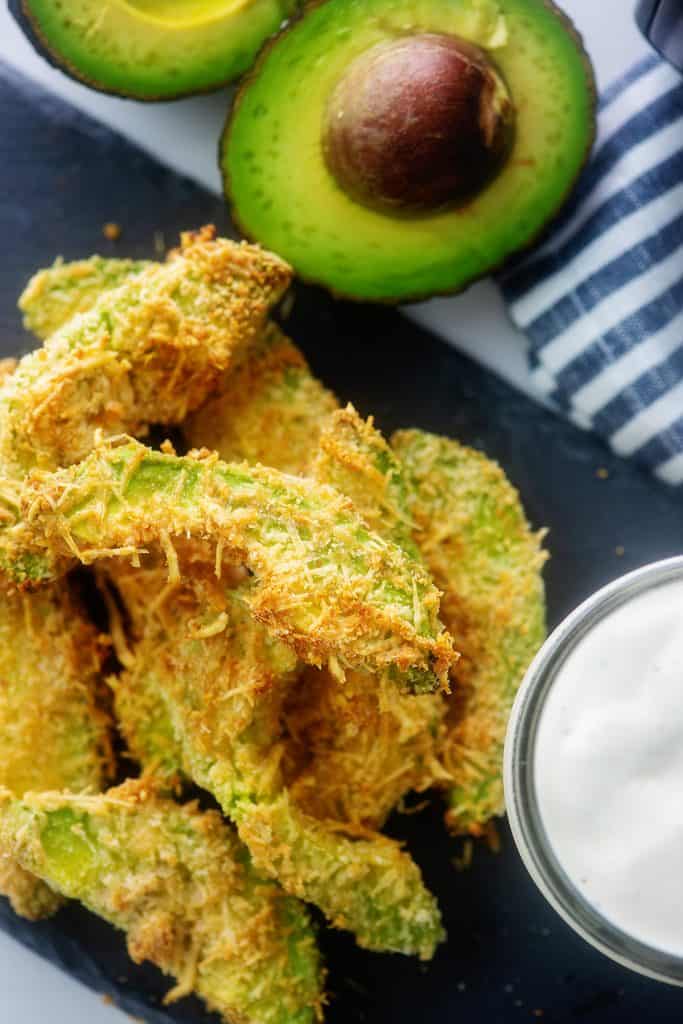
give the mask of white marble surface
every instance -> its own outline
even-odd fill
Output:
[[[165,161],[216,192],[219,186],[215,157],[216,140],[222,126],[228,101],[226,93],[168,104],[142,105],[103,96],[76,84],[38,59],[7,13],[4,3],[0,9],[0,57],[99,119],[110,124]],[[119,1012],[0,934],[0,1024],[117,1024],[125,1019]],[[497,288],[485,281],[458,298],[434,300],[411,309],[410,315],[430,326],[451,343],[470,354],[528,392],[524,338],[508,323]],[[600,86],[607,84],[646,50],[632,20],[632,0],[564,0],[563,5],[579,26],[595,62]]]

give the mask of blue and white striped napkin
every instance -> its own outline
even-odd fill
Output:
[[[603,95],[599,110],[598,137],[594,154],[571,201],[544,244],[502,276],[500,282],[514,322],[529,336],[532,379],[536,390],[583,428],[594,429],[621,455],[632,456],[669,484],[683,485],[683,76],[654,55],[643,60]]]

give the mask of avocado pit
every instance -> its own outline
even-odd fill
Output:
[[[380,210],[427,211],[464,201],[482,190],[502,168],[510,149],[513,133],[513,107],[506,84],[482,49],[457,37],[426,32],[378,44],[356,58],[332,92],[324,114],[322,143],[326,164],[340,187],[359,202]]]

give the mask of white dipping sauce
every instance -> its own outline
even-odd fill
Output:
[[[662,951],[683,957],[683,579],[657,585],[631,598],[593,625],[568,655],[547,695],[538,726],[533,767],[541,818],[555,855],[573,883],[601,914],[636,939]]]

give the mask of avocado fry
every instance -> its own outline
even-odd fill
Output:
[[[365,831],[348,834],[340,827],[308,817],[291,801],[282,781],[281,763],[284,755],[281,710],[283,699],[298,674],[298,661],[288,648],[272,640],[242,605],[239,589],[226,592],[214,579],[193,574],[193,586],[168,585],[150,604],[150,576],[128,568],[115,573],[115,579],[132,623],[134,646],[128,669],[112,683],[120,726],[132,752],[140,759],[147,772],[164,774],[167,787],[182,773],[215,796],[225,813],[235,821],[258,869],[279,881],[287,891],[318,905],[333,925],[352,931],[365,948],[431,957],[442,933],[437,905],[423,884],[418,868],[396,843]]]
[[[28,794],[20,801],[4,790],[0,796],[0,859],[10,857],[68,898],[73,898],[126,933],[129,952],[134,962],[151,961],[177,982],[165,999],[168,1003],[194,991],[225,1020],[254,1024],[310,1024],[320,1016],[322,972],[308,914],[301,904],[258,875],[233,830],[213,811],[202,812],[193,804],[180,805],[157,794],[148,780],[131,780],[102,795],[78,796],[57,792]]]
[[[541,570],[546,557],[541,546],[543,534],[531,532],[517,493],[498,465],[481,454],[452,440],[416,430],[398,432],[391,441],[414,487],[413,515],[417,524],[416,539],[438,586],[445,592],[440,614],[455,637],[463,656],[453,671],[455,685],[440,755],[445,771],[455,780],[448,796],[447,824],[454,833],[481,834],[489,820],[504,812],[502,758],[508,714],[525,671],[545,637],[545,602]]]
[[[0,786],[21,798],[26,792],[60,788],[74,792],[100,791],[111,767],[108,720],[96,701],[103,650],[94,627],[89,623],[71,584],[67,581],[30,595],[0,595]],[[31,919],[48,916],[60,905],[60,897],[9,857],[0,859],[0,891],[9,898],[16,913]]]
[[[217,452],[223,460],[261,463],[295,475],[304,475],[315,451],[316,440],[325,417],[337,408],[337,400],[312,374],[302,353],[274,322],[266,322],[260,337],[249,345],[243,357],[228,369],[221,383],[219,393],[209,398],[182,422],[183,432],[190,446],[205,447]],[[44,339],[63,327],[75,314],[88,312],[104,295],[155,263],[94,256],[86,260],[71,262],[58,261],[51,267],[38,271],[29,281],[19,301],[26,328]]]
[[[266,465],[294,475],[305,475],[313,455],[324,418],[338,407],[336,399],[312,374],[301,352],[272,322],[267,327],[259,341],[236,368],[226,374],[222,389],[184,422],[183,431],[189,444],[198,448],[204,447],[217,452],[224,461],[245,461]]]
[[[371,528],[385,535],[400,547],[417,562],[421,562],[420,552],[413,538],[414,525],[410,503],[410,490],[401,462],[375,425],[372,416],[365,422],[351,404],[331,414],[324,423],[311,471],[315,478],[334,487],[349,498]]]
[[[343,685],[326,671],[307,667],[298,686],[291,689],[283,714],[287,732],[283,770],[292,800],[301,811],[321,821],[331,820],[356,828],[381,829],[391,812],[409,791],[423,792],[437,782],[443,783],[447,777],[437,755],[445,708],[441,695],[400,695],[365,674],[350,671]]]
[[[302,353],[274,322],[267,322],[259,339],[251,344],[242,359],[226,373],[217,395],[209,398],[182,423],[183,432],[190,446],[205,447],[217,452],[223,460],[260,463],[297,475],[303,475],[315,451],[316,439],[325,417],[337,408],[336,399],[312,374]],[[106,291],[110,291],[152,264],[147,262],[94,256],[82,261],[57,262],[51,267],[37,272],[29,281],[19,301],[26,328],[44,339],[62,327],[77,313],[88,312]]]
[[[154,737],[159,737],[160,733],[168,741],[168,719],[164,720],[164,716],[160,715],[158,719],[153,719],[154,725],[151,729],[150,724],[150,720],[147,719],[146,724],[146,732],[145,734],[147,738]],[[121,714],[125,719],[125,714],[122,710],[126,704],[125,691],[124,687],[119,687],[117,694],[117,705],[120,716]],[[131,707],[139,712],[141,707],[139,699],[130,700],[128,707]],[[325,396],[326,409],[333,408],[333,399],[327,396],[323,390],[324,389],[319,389]],[[341,918],[339,912],[335,910],[333,905],[333,913],[336,917],[338,923],[342,923],[347,919]],[[421,951],[425,951],[427,947],[424,942],[428,943],[432,940],[428,938],[422,940]],[[153,706],[150,698],[150,700],[142,710],[145,712],[149,711]],[[333,859],[334,859],[335,849],[334,837],[331,837],[333,841],[330,850]],[[165,750],[167,758],[164,766],[168,768],[170,759],[168,755],[168,743]],[[391,941],[405,944],[403,939],[395,939],[390,940],[388,939],[385,941]],[[158,749],[152,753],[157,756],[157,765],[159,765],[159,749]],[[433,936],[437,934],[438,929],[431,925]],[[388,857],[389,867],[393,867],[393,858]],[[300,358],[295,360],[295,366],[302,361]],[[398,868],[403,866],[399,857],[398,862]],[[363,852],[360,849],[354,848],[359,855]],[[415,940],[410,938],[407,940],[415,945]],[[401,872],[397,870],[397,878],[400,879]],[[305,374],[300,374],[300,376],[305,382]],[[427,902],[431,904],[431,897],[427,897]],[[290,392],[293,390],[291,386],[291,374],[290,377]],[[412,865],[414,873],[418,870]],[[141,716],[137,724],[139,725],[142,720]],[[404,858],[405,862],[409,863],[408,858]],[[320,829],[322,834],[324,833],[324,829]],[[373,942],[372,935],[369,941]],[[151,694],[147,692],[151,699]],[[362,901],[358,901],[359,906]],[[136,732],[133,728],[132,733]],[[296,350],[293,350],[296,356]],[[166,727],[166,731],[164,730],[164,726]],[[317,856],[314,860],[318,860]],[[345,900],[348,904],[348,899]],[[418,880],[419,878],[419,871],[418,873]],[[130,689],[128,691],[130,694]]]
[[[451,641],[437,617],[439,596],[428,574],[396,547],[368,529],[348,501],[328,487],[262,467],[221,463],[214,455],[181,457],[151,451],[138,442],[122,439],[122,443],[102,443],[83,463],[51,473],[35,472],[19,487],[3,481],[2,496],[16,522],[0,533],[0,565],[6,585],[25,586],[56,578],[78,561],[87,565],[108,557],[136,557],[150,544],[165,551],[171,576],[180,577],[178,554],[187,546],[220,572],[223,561],[246,565],[254,575],[241,590],[254,617],[297,652],[304,661],[318,665],[325,663],[341,675],[350,667],[381,673],[401,687],[414,692],[432,691],[444,683],[454,655]]]
[[[115,648],[125,671],[106,680],[114,693],[116,717],[130,754],[151,777],[172,789],[181,778],[193,774],[184,764],[181,738],[186,729],[185,716],[197,719],[203,704],[220,709],[216,723],[209,714],[198,737],[204,746],[219,728],[226,744],[218,753],[229,757],[238,795],[243,775],[259,780],[256,791],[271,792],[272,786],[266,781],[277,774],[280,757],[279,694],[297,670],[298,662],[292,650],[271,637],[249,614],[237,591],[228,588],[243,579],[244,571],[236,569],[228,586],[198,565],[190,583],[169,583],[165,565],[147,565],[141,570],[121,562],[98,576],[111,610]],[[229,777],[226,773],[222,791],[230,812],[232,800],[226,798]],[[240,676],[237,684],[231,685],[232,676]],[[193,667],[191,650],[198,660]]]
[[[268,309],[281,297],[291,278],[288,265],[259,248],[215,238],[211,228],[183,236],[181,250],[165,264],[153,264],[102,295],[89,310],[64,323],[40,349],[25,356],[2,387],[0,411],[0,462],[6,472],[22,475],[33,467],[50,468],[78,461],[90,452],[96,432],[144,434],[149,423],[178,423],[217,386],[222,374],[261,331]]]
[[[439,736],[446,707],[440,694],[404,695],[367,673],[349,672],[342,687],[328,672],[308,669],[302,685],[293,688],[284,713],[290,738],[285,769],[292,780],[290,793],[299,806],[312,815],[379,829],[407,791],[423,791],[445,774],[436,757]],[[330,415],[323,426],[311,474],[349,496],[368,525],[396,543],[420,566],[420,554],[414,540],[409,488],[402,465],[371,419],[364,421],[351,405]]]
[[[364,423],[352,407],[335,411],[335,402],[311,373],[298,349],[278,330],[264,340],[265,352],[250,352],[240,368],[227,378],[227,388],[207,402],[184,426],[185,434],[194,445],[215,448],[222,456],[260,462],[287,472],[313,475],[350,497],[369,527],[401,545],[413,559],[420,555],[412,536],[413,526],[406,484],[399,460],[371,422]],[[422,790],[445,774],[434,755],[445,704],[428,696],[402,697],[366,674],[348,671],[343,685],[327,670],[308,669],[300,685],[289,688],[283,711],[288,734],[284,750],[284,770],[293,800],[302,811],[315,817],[375,829],[381,827],[389,812],[410,789]]]
[[[176,584],[168,585],[168,568],[161,563],[138,568],[121,562],[106,569],[98,567],[95,572],[96,583],[107,609],[112,645],[121,667],[118,672],[109,674],[105,681],[113,696],[113,708],[119,734],[126,743],[124,757],[137,763],[154,782],[158,792],[176,793],[184,780],[178,747],[169,711],[156,685],[146,672],[140,670],[140,646],[145,634],[150,615],[162,614],[166,588],[174,592],[179,588]]]
[[[104,292],[113,290],[152,265],[149,261],[139,260],[106,258],[96,255],[87,259],[69,262],[59,259],[50,267],[39,271],[32,276],[20,297],[18,305],[24,316],[23,320],[25,328],[42,340],[46,339],[79,313],[88,312],[96,303]]]
[[[19,362],[3,361],[0,415],[0,458],[8,492],[16,487],[27,469],[36,464],[51,469],[89,449],[96,429],[117,424],[145,429],[147,419],[182,417],[193,388],[197,391],[191,402],[203,399],[243,340],[260,331],[264,316],[289,280],[286,266],[252,248],[214,239],[210,229],[185,237],[173,263],[164,267],[135,261],[109,261],[99,258],[56,266],[33,277],[20,302],[29,326],[42,336],[61,330],[44,347]],[[76,601],[70,597],[66,585],[23,597],[3,595],[0,605],[0,632],[8,634],[4,650],[6,686],[0,694],[0,720],[3,743],[3,769],[0,782],[21,796],[26,789],[100,789],[102,770],[77,770],[69,744],[81,742],[84,760],[99,765],[105,730],[91,702],[96,681],[94,635]],[[5,859],[2,884],[17,911],[33,917],[51,912],[58,904],[55,895]],[[41,743],[36,757],[29,748],[43,715],[51,742]],[[3,525],[15,514],[8,509]],[[21,661],[12,655],[21,649]]]
[[[18,797],[31,790],[58,788],[75,792],[100,790],[112,767],[108,719],[96,701],[104,649],[98,634],[88,619],[72,583],[68,580],[46,587],[34,594],[0,594],[0,784]],[[8,897],[15,912],[31,920],[49,916],[60,907],[61,897],[7,856],[0,864],[0,892]],[[7,359],[0,366],[0,378],[8,381],[16,367],[16,361]]]

